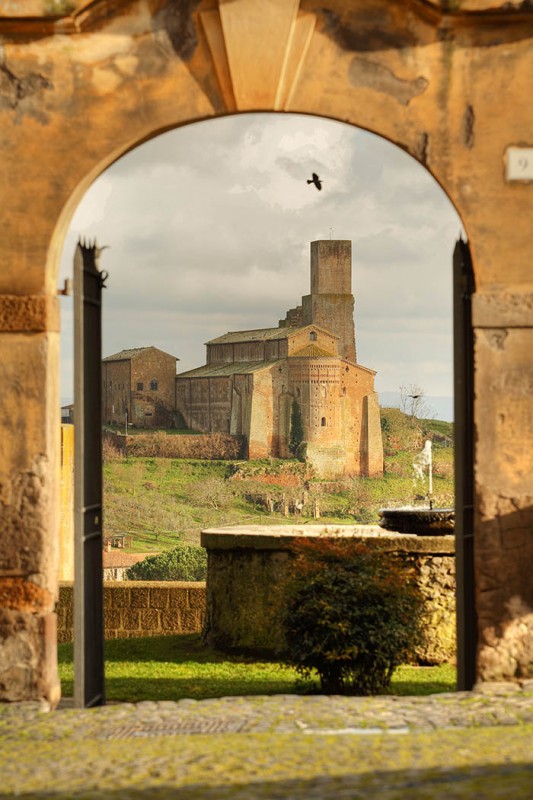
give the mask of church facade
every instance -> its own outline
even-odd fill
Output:
[[[204,432],[222,432],[245,436],[249,458],[291,457],[291,419],[300,418],[302,431],[300,451],[321,477],[334,477],[344,475],[377,476],[383,473],[383,452],[378,398],[374,388],[375,372],[357,363],[354,321],[354,299],[351,288],[351,242],[344,240],[323,240],[311,242],[311,291],[296,308],[290,309],[277,327],[228,333],[207,342],[206,365],[176,375],[176,406],[189,428]]]

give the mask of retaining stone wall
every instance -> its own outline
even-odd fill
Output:
[[[205,616],[206,593],[205,582],[192,582],[104,581],[104,622],[106,639],[169,635],[202,632]],[[59,599],[57,607],[58,642],[68,642],[73,640],[73,582],[60,582]]]

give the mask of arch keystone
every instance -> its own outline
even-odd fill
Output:
[[[316,14],[299,11],[299,0],[219,0],[219,9],[201,12],[200,17],[216,72],[224,103],[229,111],[242,111],[262,109],[284,110],[289,103],[302,68],[316,23]]]

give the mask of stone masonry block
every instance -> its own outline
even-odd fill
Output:
[[[108,585],[104,584],[103,593],[103,602],[105,608],[111,608],[113,605],[113,598],[115,593],[112,587]]]
[[[150,589],[145,586],[142,587],[136,587],[131,589],[130,598],[130,604],[129,604],[131,608],[150,608]]]
[[[60,688],[57,676],[56,618],[54,613],[43,616],[0,608],[0,701],[15,702],[46,699],[55,707],[60,697]]]
[[[203,624],[206,614],[185,610],[181,613],[180,632],[183,633],[194,633],[202,629]]]
[[[59,606],[57,611],[58,619],[58,626],[60,627],[73,628],[74,620],[74,615],[73,608],[70,606],[63,607]]]
[[[14,332],[31,332],[51,330],[59,330],[59,304],[57,298],[43,295],[18,296],[14,295],[0,295],[0,330]]]
[[[113,607],[118,608],[129,608],[131,605],[131,593],[129,587],[119,586],[112,586],[112,603]],[[106,584],[104,590],[108,588]]]
[[[73,608],[73,582],[67,583],[60,583],[59,590],[59,605],[63,607],[68,607]]]
[[[123,609],[121,613],[122,623],[121,627],[126,630],[130,630],[134,631],[140,629],[140,609]]]
[[[205,587],[201,588],[188,590],[188,602],[187,607],[198,614],[202,615],[205,614],[206,602],[206,594]]]
[[[172,631],[176,633],[182,633],[181,618],[181,614],[179,610],[169,610],[161,612],[161,627],[163,631]]]
[[[169,588],[155,587],[150,589],[150,608],[164,610],[168,608],[169,602]]]
[[[185,587],[179,586],[173,586],[171,591],[169,593],[169,608],[171,609],[188,607],[189,601],[190,590]]]
[[[106,630],[111,629],[119,629],[122,624],[122,618],[123,610],[110,607],[104,607],[104,626]]]
[[[149,635],[156,633],[160,630],[159,613],[157,609],[153,608],[147,609],[140,609],[140,627],[145,633],[145,635]]]

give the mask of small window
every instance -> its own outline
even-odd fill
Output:
[[[317,336],[316,332],[312,331],[311,331],[309,335],[310,342],[311,341],[315,341],[317,340]]]
[[[153,391],[157,391],[158,389],[158,381],[156,380],[152,380],[150,383],[150,389]]]
[[[143,391],[144,387],[144,386],[143,382],[137,382],[137,391]]]
[[[326,425],[326,419],[327,418],[323,417],[321,419],[321,426],[325,427]]]

